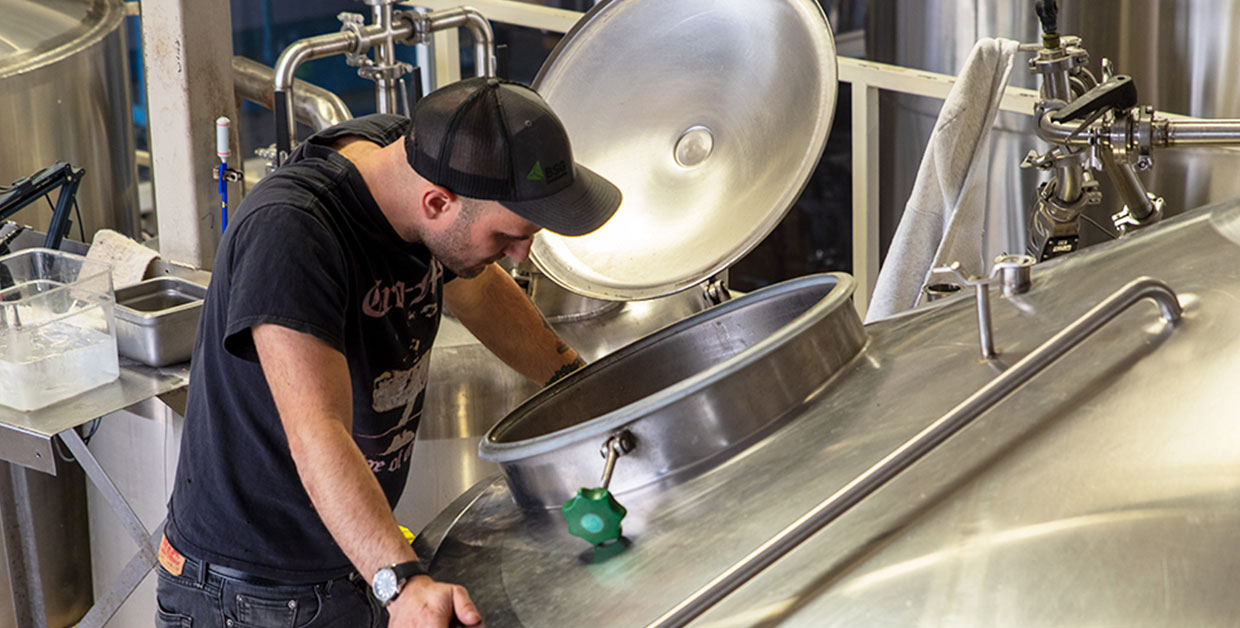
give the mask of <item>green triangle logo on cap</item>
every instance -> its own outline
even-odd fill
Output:
[[[538,181],[546,180],[544,174],[540,161],[536,161],[533,167],[527,175],[527,180]]]

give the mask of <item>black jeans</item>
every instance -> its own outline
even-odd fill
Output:
[[[364,583],[355,576],[311,584],[289,585],[271,582],[255,583],[191,558],[186,557],[181,575],[173,575],[160,565],[155,568],[158,573],[156,627],[162,628],[382,628],[387,626],[387,614],[369,594]]]

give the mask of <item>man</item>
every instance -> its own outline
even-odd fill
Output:
[[[180,459],[160,555],[158,625],[231,626],[385,626],[447,626],[453,618],[469,626],[481,619],[464,589],[428,577],[391,514],[405,484],[441,303],[505,362],[540,384],[552,382],[583,364],[577,354],[557,337],[496,261],[505,255],[523,260],[539,228],[576,236],[599,228],[615,212],[621,193],[609,182],[573,161],[566,132],[543,100],[529,88],[496,79],[469,79],[436,91],[419,102],[413,120],[391,115],[367,116],[316,134],[247,196],[221,244],[196,343]]]

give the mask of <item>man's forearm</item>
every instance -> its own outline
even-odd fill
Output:
[[[349,434],[340,422],[325,421],[306,424],[289,434],[290,448],[303,483],[321,519],[337,543],[360,573],[369,581],[377,569],[396,563],[415,559],[416,555],[401,533],[380,486]]]
[[[318,514],[337,543],[357,569],[369,580],[377,568],[414,558],[414,554],[400,532],[380,486],[352,438],[351,389],[347,363],[342,354],[311,335],[275,325],[261,325],[252,330],[255,345],[284,429],[299,476]]]
[[[539,385],[548,385],[585,364],[579,355],[563,341],[506,272],[494,264],[476,278],[468,280],[457,279],[445,286],[445,304],[462,324],[490,350],[508,365]]]

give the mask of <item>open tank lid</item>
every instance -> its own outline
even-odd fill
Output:
[[[836,52],[830,26],[815,0],[604,0],[587,13],[554,49],[533,84],[560,116],[572,140],[576,160],[615,182],[625,198],[615,216],[597,232],[575,238],[541,231],[532,245],[532,258],[544,273],[573,292],[600,299],[625,300],[654,298],[689,288],[726,269],[757,245],[783,219],[815,169],[829,133],[837,96]]]

